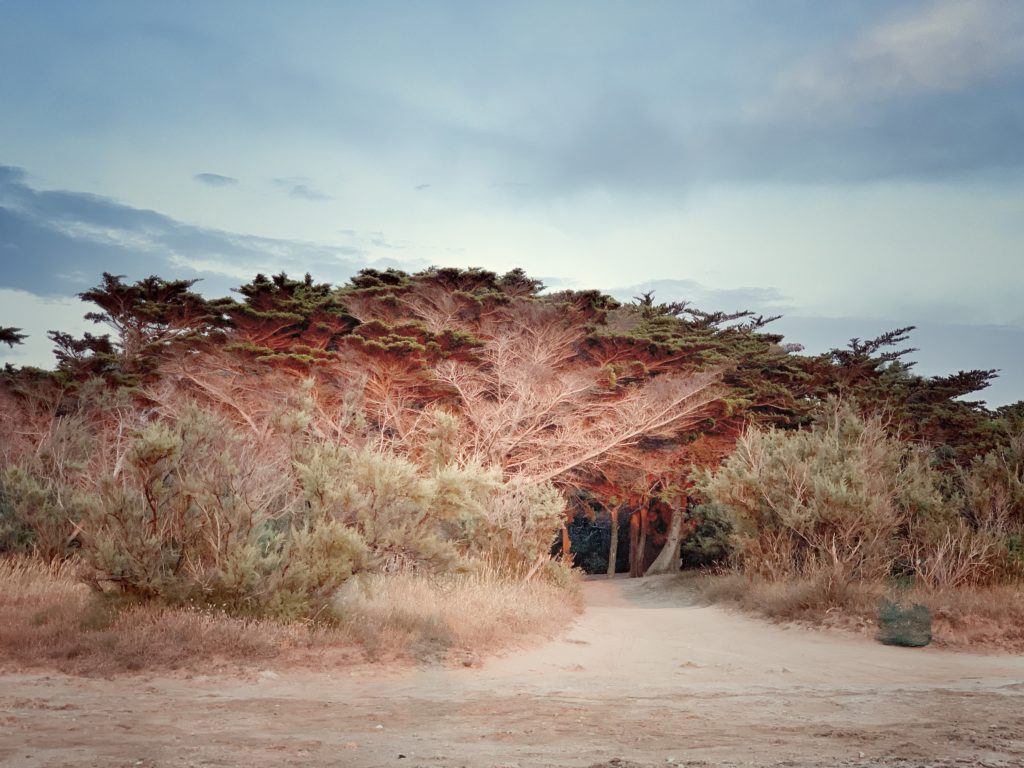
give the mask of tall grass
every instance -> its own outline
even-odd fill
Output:
[[[525,642],[554,636],[582,606],[581,592],[574,578],[569,588],[544,579],[526,581],[507,579],[489,570],[471,574],[448,574],[429,577],[414,573],[376,574],[351,580],[339,593],[336,605],[345,627],[372,659],[413,658],[457,659],[465,663],[475,663],[483,654],[521,645]]]
[[[873,635],[876,629],[880,599],[895,598],[905,604],[922,604],[929,608],[933,618],[933,644],[941,647],[979,652],[994,651],[1024,653],[1024,586],[1002,584],[979,586],[919,586],[904,589],[882,581],[835,582],[827,578],[793,578],[777,580],[734,572],[686,576],[685,583],[707,601],[726,605],[779,622],[794,622]]]
[[[368,661],[476,663],[486,655],[556,634],[580,609],[579,589],[573,576],[556,585],[550,578],[520,583],[491,572],[437,576],[413,573],[377,574],[352,581],[336,601],[341,620],[329,625],[303,621],[288,622],[233,616],[202,606],[167,606],[156,601],[126,602],[96,594],[77,579],[77,563],[49,564],[30,558],[0,558],[0,666],[10,669],[47,668],[75,674],[94,675],[186,669],[190,672],[249,669],[270,664],[311,667]]]

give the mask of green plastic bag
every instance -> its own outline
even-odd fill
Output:
[[[932,618],[929,610],[925,605],[915,604],[907,608],[888,600],[882,600],[879,607],[877,640],[883,644],[910,647],[924,647],[932,641]]]

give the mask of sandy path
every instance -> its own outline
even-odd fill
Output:
[[[1024,765],[1024,658],[883,647],[871,640],[776,626],[714,608],[695,605],[669,580],[587,582],[587,611],[562,639],[473,668],[400,670],[365,667],[316,673],[268,670],[250,679],[161,677],[91,680],[49,674],[0,677],[0,764],[22,766],[468,766],[588,766],[622,760],[643,765],[689,764],[694,765]]]

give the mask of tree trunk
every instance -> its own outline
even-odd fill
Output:
[[[642,577],[645,573],[647,553],[647,540],[649,527],[648,512],[644,505],[631,518],[631,532],[633,536],[631,556],[631,566],[630,573],[631,577]]]
[[[563,562],[571,565],[573,561],[573,558],[571,550],[571,541],[567,527],[563,524],[562,531],[562,558]]]
[[[671,519],[666,541],[660,553],[647,569],[644,575],[669,574],[677,573],[680,569],[682,532],[686,506],[684,495],[682,508],[671,507]]]
[[[642,554],[640,550],[640,541],[641,537],[640,530],[640,512],[634,511],[630,517],[630,551],[629,555],[630,567],[630,578],[641,576],[642,561]]]
[[[611,536],[608,567],[607,568],[607,575],[610,577],[615,576],[616,568],[619,531],[618,506],[615,506],[609,510],[611,519]]]

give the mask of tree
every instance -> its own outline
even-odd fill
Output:
[[[79,294],[80,298],[96,305],[99,310],[86,313],[85,318],[109,326],[115,334],[96,336],[86,332],[80,340],[64,332],[53,331],[48,334],[54,344],[59,370],[73,381],[90,376],[100,376],[117,385],[134,385],[153,376],[162,357],[172,349],[186,347],[194,350],[223,326],[223,319],[202,296],[190,291],[196,280],[167,281],[153,275],[133,283],[125,283],[122,276],[103,273],[101,285]]]
[[[748,312],[703,311],[685,302],[660,303],[648,292],[625,304],[597,291],[544,292],[542,283],[522,273],[433,267],[419,272],[365,269],[340,286],[280,275],[260,275],[237,289],[238,297],[207,301],[193,291],[194,281],[168,281],[154,276],[134,283],[105,273],[101,285],[81,295],[98,306],[87,317],[111,327],[110,335],[52,333],[60,370],[53,384],[68,396],[88,378],[99,377],[112,387],[145,385],[146,393],[175,392],[204,401],[259,436],[276,428],[285,411],[302,413],[303,428],[347,446],[374,444],[418,460],[429,454],[439,418],[451,421],[445,449],[458,462],[497,468],[507,480],[556,483],[566,491],[585,489],[616,523],[626,513],[647,548],[631,550],[632,571],[643,572],[658,558],[657,544],[670,545],[656,568],[664,568],[689,528],[690,488],[696,469],[717,466],[749,424],[790,429],[807,425],[829,395],[842,395],[864,412],[883,414],[892,434],[939,448],[944,461],[964,465],[1006,437],[1005,418],[963,398],[986,385],[993,371],[971,371],[931,378],[914,375],[901,346],[912,328],[902,328],[824,355],[806,356],[767,329],[773,319]],[[12,391],[36,387],[27,371],[7,371]]]
[[[21,328],[11,327],[6,327],[0,326],[0,343],[5,343],[10,347],[21,344],[27,336],[20,333]]]
[[[904,359],[916,349],[899,348],[915,328],[909,326],[887,332],[874,339],[863,341],[854,337],[846,349],[834,349],[819,358],[813,369],[816,379],[815,389],[819,398],[835,395],[856,403],[863,412],[884,416],[892,435],[935,449],[940,460],[963,465],[992,449],[998,440],[998,429],[994,428],[995,415],[987,411],[981,402],[962,399],[987,387],[996,374],[994,370],[960,371],[952,375],[925,377],[913,373],[913,363]]]
[[[327,283],[316,283],[307,272],[303,280],[293,280],[283,272],[269,278],[258,273],[253,281],[235,290],[244,297],[242,301],[229,298],[215,300],[212,305],[227,318],[232,327],[232,344],[242,351],[269,358],[282,365],[290,356],[295,364],[308,364],[327,357],[326,353],[337,348],[340,339],[351,331],[356,322],[345,310],[337,290]]]

